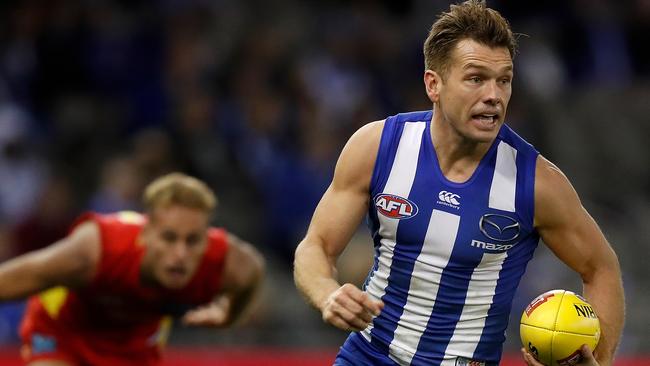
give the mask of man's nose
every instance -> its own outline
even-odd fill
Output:
[[[485,85],[485,91],[483,101],[485,103],[494,106],[502,102],[502,98],[501,91],[497,84],[497,80],[489,80]]]
[[[188,254],[188,251],[187,246],[182,240],[178,240],[173,247],[173,254],[175,259],[179,259],[181,260],[185,258]]]

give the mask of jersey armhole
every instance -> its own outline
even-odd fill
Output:
[[[210,285],[211,291],[220,291],[223,285],[223,277],[225,269],[225,265],[228,254],[231,249],[232,245],[228,231],[222,228],[214,227],[208,228],[208,247],[201,264],[200,265],[203,271],[207,271],[216,276],[208,276]],[[216,264],[217,270],[210,268]],[[218,273],[211,272],[213,271]]]
[[[394,135],[395,127],[394,129],[395,121],[394,116],[386,119],[383,127],[372,175],[369,190],[371,198],[376,194],[379,187],[383,186],[387,178],[387,170],[384,166],[389,154],[388,148],[390,145],[390,141]]]
[[[209,243],[208,256],[219,263],[223,266],[225,262],[226,258],[228,254],[231,249],[232,245],[228,231],[222,228],[210,227],[208,237]],[[224,271],[222,267],[220,272]]]
[[[83,224],[89,222],[94,222],[97,226],[99,237],[99,253],[95,270],[88,282],[87,285],[91,286],[95,284],[100,275],[103,262],[106,256],[105,250],[106,234],[102,217],[102,215],[97,213],[88,211],[81,214],[74,220],[68,231],[68,235]]]
[[[531,228],[535,231],[535,196],[536,174],[537,159],[540,154],[534,150],[531,154],[527,154],[526,159],[531,160],[525,164],[526,168],[525,175],[525,179],[526,181],[524,185],[525,193],[525,197],[529,198],[524,200],[525,206],[525,212],[529,215],[529,219],[531,223]]]

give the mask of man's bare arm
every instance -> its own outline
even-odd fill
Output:
[[[314,214],[306,236],[296,248],[294,267],[294,279],[299,290],[312,305],[321,311],[324,321],[344,330],[363,330],[371,320],[373,315],[378,315],[383,306],[380,300],[373,299],[352,284],[341,285],[336,278],[336,261],[348,243],[368,209],[370,183],[384,122],[380,121],[365,125],[351,137],[342,152],[337,165],[332,183],[323,196]]]
[[[73,287],[82,285],[89,282],[94,274],[98,262],[100,251],[100,235],[96,222],[86,222],[77,227],[72,233],[63,239],[45,248],[16,257],[0,265],[0,301],[21,299],[51,287],[61,285]]]
[[[222,289],[213,302],[188,312],[183,318],[183,322],[187,325],[197,326],[220,327],[229,326],[243,319],[253,303],[256,296],[259,292],[264,275],[264,260],[261,254],[250,244],[229,233],[228,239],[229,247],[226,256],[222,278]]]
[[[596,358],[601,365],[611,365],[615,350],[618,344],[624,321],[624,297],[619,263],[616,255],[596,223],[583,207],[576,192],[562,172],[546,159],[539,157],[536,172],[535,203],[535,220],[537,229],[544,241],[557,257],[582,276],[584,295],[594,308],[600,320],[602,335],[595,353]]]

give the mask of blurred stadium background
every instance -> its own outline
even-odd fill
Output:
[[[447,1],[417,0],[391,1],[203,0],[117,1],[101,0],[1,1],[0,6],[0,256],[2,260],[44,246],[64,235],[71,220],[85,210],[109,211],[139,208],[139,195],[145,182],[170,170],[182,170],[206,180],[217,192],[221,202],[215,222],[253,242],[266,256],[270,267],[264,292],[248,325],[223,331],[176,328],[170,340],[168,364],[264,365],[329,365],[346,335],[324,325],[316,312],[307,306],[296,292],[291,279],[292,250],[306,230],[311,213],[331,177],[337,155],[347,138],[361,125],[402,111],[431,108],[421,82],[423,66],[421,46],[436,15],[449,6]],[[502,12],[521,36],[508,122],[552,160],[571,178],[586,206],[601,225],[621,259],[627,294],[627,322],[620,350],[621,364],[646,364],[650,334],[648,253],[650,249],[650,56],[646,40],[650,30],[650,0],[584,0],[533,2],[494,0],[487,3]],[[517,361],[519,316],[528,300],[550,288],[580,289],[580,280],[540,246],[515,299],[506,350]],[[341,277],[360,283],[370,266],[371,241],[363,227],[341,260]],[[15,362],[18,352],[15,329],[23,304],[11,303],[0,309],[1,364]]]

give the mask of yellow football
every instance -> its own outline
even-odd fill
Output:
[[[580,361],[581,357],[580,347],[586,343],[592,350],[597,346],[600,336],[600,326],[598,318],[590,304],[582,297],[570,291],[562,290],[552,290],[537,297],[528,305],[521,316],[520,327],[520,335],[523,346],[540,362],[547,366],[556,365],[574,365]]]

